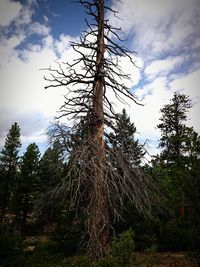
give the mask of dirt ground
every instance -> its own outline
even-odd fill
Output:
[[[138,266],[144,267],[143,266],[162,267],[197,267],[197,265],[195,265],[191,262],[188,259],[186,254],[181,252],[174,253],[170,252],[165,252],[161,253],[156,253],[152,255],[148,254],[139,253],[137,256]]]

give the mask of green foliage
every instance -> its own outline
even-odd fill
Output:
[[[113,238],[111,255],[107,257],[101,259],[96,263],[96,267],[120,267],[120,266],[124,267],[133,266],[131,265],[135,263],[134,249],[135,251],[134,232],[130,229],[124,232],[123,232],[118,236]]]
[[[63,200],[56,198],[49,197],[49,192],[57,186],[61,180],[64,174],[64,166],[62,150],[59,141],[55,141],[52,146],[47,149],[40,160],[38,169],[38,173],[40,181],[40,186],[39,191],[41,202],[38,219],[39,219],[42,229],[45,223],[53,222],[58,222],[62,214],[62,210],[67,210],[66,205]],[[46,193],[48,196],[47,198]]]
[[[16,165],[18,160],[18,155],[19,149],[21,145],[20,136],[20,129],[18,124],[16,123],[14,123],[8,133],[6,138],[4,147],[1,152],[1,154],[2,154],[0,158],[1,166],[4,170],[5,171],[10,171],[8,172],[14,171],[15,173],[16,169]]]
[[[20,250],[20,252],[15,256],[16,258],[11,259],[11,255],[7,254],[7,262],[4,258],[3,263],[4,264],[0,266],[19,267],[28,267],[26,266],[35,267],[71,267],[71,264],[66,262],[66,261],[63,254],[59,252],[59,245],[57,242],[53,241],[46,241],[48,242],[38,244],[33,251],[26,251]],[[28,244],[25,245],[24,248],[28,248]]]
[[[63,254],[59,253],[58,250],[58,245],[56,242],[52,241],[47,241],[49,242],[42,243],[35,248],[33,252],[29,253],[25,259],[24,261],[24,265],[25,267],[27,263],[27,266],[34,267],[44,266],[45,267],[64,266],[64,264],[62,263],[64,256],[63,258]]]
[[[152,244],[150,247],[145,250],[145,252],[150,253],[155,253],[157,251],[158,247],[156,244]]]
[[[157,126],[161,131],[160,147],[164,149],[161,154],[154,162],[156,167],[160,164],[161,170],[166,167],[168,170],[168,175],[171,179],[170,184],[175,187],[175,191],[180,190],[176,193],[179,195],[183,194],[183,198],[185,197],[183,193],[184,189],[184,182],[188,174],[192,173],[192,169],[195,164],[199,161],[200,151],[200,136],[196,133],[192,127],[187,127],[185,123],[187,119],[187,113],[190,107],[191,107],[189,98],[185,95],[179,94],[175,94],[170,104],[165,105],[161,110],[162,114],[161,119],[160,117],[161,123]],[[182,203],[185,201],[182,199]]]
[[[145,152],[143,146],[139,144],[138,140],[135,140],[136,128],[133,122],[132,124],[127,114],[125,109],[123,109],[121,114],[119,116],[117,122],[115,126],[115,131],[109,135],[109,140],[110,144],[120,150],[121,152],[125,157],[129,164],[136,166],[140,165],[141,161],[144,156]]]
[[[165,105],[161,110],[162,115],[160,119],[161,123],[157,126],[161,131],[160,147],[164,149],[161,154],[161,158],[169,163],[174,161],[178,162],[183,155],[184,155],[186,143],[188,138],[187,137],[187,128],[184,124],[187,118],[186,114],[190,107],[191,107],[189,98],[185,95],[181,94],[177,94],[175,93],[173,98],[170,103]]]
[[[39,168],[39,174],[41,182],[40,188],[41,192],[44,192],[49,190],[57,185],[60,181],[63,174],[64,165],[63,162],[63,156],[61,147],[59,141],[57,141],[53,143],[52,147],[50,147],[45,151],[43,156],[40,161]]]
[[[15,222],[18,226],[20,230],[24,232],[27,217],[29,212],[33,211],[34,204],[38,190],[39,185],[38,170],[39,159],[40,153],[38,148],[36,144],[32,142],[27,148],[22,158],[20,169],[20,173],[17,177],[15,182],[15,186],[13,194],[12,205],[13,210],[16,216]]]
[[[71,267],[92,267],[92,263],[91,259],[87,256],[83,255],[77,255],[79,256],[75,256],[70,259],[69,262],[71,265]]]
[[[112,243],[112,255],[118,260],[122,267],[123,266],[128,266],[129,260],[134,251],[135,247],[134,237],[134,233],[130,228],[129,230],[122,233],[117,237],[114,237]]]
[[[18,166],[18,162],[19,158],[18,155],[19,149],[21,145],[20,138],[20,129],[17,123],[14,123],[9,131],[6,138],[4,147],[1,152],[0,159],[0,224],[2,224],[5,213],[6,208],[9,206],[11,197],[13,192],[13,188],[14,182],[16,178]]]
[[[153,267],[157,262],[157,258],[156,254],[157,250],[157,245],[155,244],[153,244],[143,252],[145,252],[145,255],[141,258],[143,259],[139,259],[139,263],[141,263],[135,266],[138,266]],[[137,259],[136,262],[137,264]]]
[[[161,250],[181,250],[196,249],[198,241],[197,235],[195,233],[199,227],[197,225],[194,221],[199,221],[200,193],[200,136],[196,133],[192,127],[187,127],[186,125],[188,109],[191,107],[189,98],[185,95],[179,94],[175,94],[170,103],[164,106],[161,110],[162,115],[160,119],[161,123],[157,126],[161,131],[160,147],[164,150],[152,162],[152,166],[149,170],[152,177],[159,185],[167,199],[166,204],[171,208],[173,216],[163,217],[159,226],[158,245]]]
[[[70,212],[64,212],[60,217],[58,221],[57,231],[55,235],[55,240],[59,241],[60,246],[60,250],[64,252],[65,256],[69,256],[73,255],[77,252],[81,236],[81,232],[85,222],[81,222],[81,220],[75,222],[74,217],[74,213]]]
[[[17,261],[15,259],[16,265],[15,265],[14,261],[10,263],[9,267],[28,267],[26,266],[35,267],[90,267],[92,266],[92,262],[90,258],[84,255],[79,255],[67,258],[65,258],[65,254],[62,250],[59,242],[52,240],[50,240],[43,243],[41,243],[37,244],[34,250],[25,252],[21,251],[22,254]],[[6,263],[10,261],[9,257],[10,257],[8,254],[8,261],[5,261],[5,267],[7,266]],[[28,244],[26,244],[27,248]]]
[[[116,258],[112,257],[106,257],[101,259],[96,263],[96,267],[120,267],[120,265]]]

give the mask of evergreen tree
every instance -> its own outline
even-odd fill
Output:
[[[164,150],[156,158],[153,162],[152,171],[152,176],[156,179],[167,195],[170,204],[176,216],[176,220],[168,218],[164,223],[160,232],[165,232],[167,229],[167,233],[172,236],[171,247],[175,245],[180,249],[187,249],[189,248],[193,250],[199,248],[199,240],[198,236],[200,232],[199,222],[200,218],[199,207],[200,209],[200,137],[197,132],[194,131],[193,127],[188,127],[186,124],[188,111],[191,106],[189,98],[185,95],[179,94],[175,94],[170,103],[164,106],[161,110],[162,113],[161,122],[158,127],[161,131],[160,147]],[[187,239],[187,247],[184,240]]]
[[[187,127],[187,133],[186,131],[187,137],[187,138],[185,142],[185,156],[188,160],[188,166],[192,166],[194,162],[195,163],[199,159],[200,155],[200,137],[197,132],[192,128],[194,127]]]
[[[16,224],[21,231],[24,232],[28,214],[33,211],[34,204],[36,195],[38,192],[39,186],[38,173],[38,169],[40,153],[38,147],[35,143],[31,143],[28,147],[22,158],[20,169],[20,173],[16,180],[14,193],[12,202],[13,210],[16,215]]]
[[[6,138],[4,147],[1,152],[0,159],[0,173],[1,171],[0,180],[1,178],[0,185],[0,219],[1,227],[3,222],[3,221],[6,210],[10,202],[11,197],[13,192],[13,185],[17,174],[19,157],[18,156],[19,149],[21,145],[20,138],[20,129],[18,124],[14,123],[11,127],[8,134]]]
[[[47,149],[44,153],[40,161],[39,166],[39,173],[41,184],[41,191],[43,192],[47,191],[58,184],[62,177],[64,169],[63,156],[61,147],[59,141],[55,141],[52,146]]]
[[[191,197],[189,197],[188,187],[193,188],[191,181],[192,181],[191,173],[195,170],[195,177],[198,176],[196,172],[200,154],[200,138],[193,128],[186,126],[187,117],[187,113],[191,105],[188,96],[181,94],[174,94],[174,95],[169,104],[166,105],[161,109],[162,115],[160,119],[161,123],[157,126],[161,131],[160,147],[164,149],[154,162],[154,168],[160,169],[161,175],[160,174],[161,183],[165,185],[165,190],[166,187],[173,206],[177,208],[183,207],[186,205],[190,205],[191,201]],[[164,176],[166,177],[166,172],[168,173],[166,181],[162,181]]]
[[[40,161],[39,166],[40,188],[41,199],[48,197],[43,202],[38,204],[41,204],[39,214],[40,222],[42,227],[48,222],[58,222],[59,218],[61,215],[61,210],[63,206],[64,201],[52,198],[51,191],[54,188],[59,185],[62,178],[67,170],[67,165],[63,161],[63,149],[61,149],[61,143],[57,140],[53,142],[52,146],[47,149],[44,153]]]
[[[187,206],[192,207],[193,211],[194,209],[196,214],[200,215],[200,137],[197,132],[196,133],[192,127],[187,129],[187,133],[188,137],[186,143],[185,160],[185,164],[186,178],[184,184],[184,189],[186,201]]]
[[[187,117],[187,113],[190,107],[191,107],[189,97],[183,94],[177,94],[175,93],[173,98],[172,98],[170,103],[164,106],[161,110],[162,115],[160,119],[161,123],[158,126],[161,132],[160,147],[164,149],[161,154],[161,158],[167,162],[167,163],[180,161],[184,155],[186,148],[186,143],[188,139],[187,133],[188,129],[185,124]]]
[[[109,138],[111,145],[115,147],[120,150],[130,164],[134,166],[139,166],[141,163],[142,158],[144,157],[145,153],[144,149],[142,145],[140,145],[138,140],[135,140],[136,127],[135,127],[134,123],[131,123],[130,118],[127,114],[125,109],[123,109],[121,114],[120,114],[115,127],[115,131],[112,133],[110,133]]]

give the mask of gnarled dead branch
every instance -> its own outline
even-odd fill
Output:
[[[114,122],[117,117],[114,110],[112,100],[108,97],[107,92],[112,91],[117,99],[123,103],[129,98],[135,103],[139,104],[136,98],[125,84],[124,81],[131,78],[128,74],[124,73],[120,66],[119,61],[121,57],[128,57],[130,61],[134,64],[133,56],[134,52],[119,44],[121,39],[118,33],[118,29],[110,25],[104,14],[107,11],[117,13],[105,4],[103,0],[78,0],[85,8],[87,14],[94,20],[90,24],[86,21],[88,29],[80,38],[80,42],[73,42],[72,47],[78,56],[74,61],[63,64],[57,62],[57,68],[50,67],[46,69],[50,75],[44,77],[48,83],[46,88],[54,88],[62,86],[66,87],[68,93],[65,97],[65,101],[60,110],[61,116],[70,116],[74,119],[77,119],[77,124],[83,120],[85,132],[71,149],[68,161],[68,175],[54,191],[53,195],[66,196],[69,192],[70,198],[70,208],[72,209],[84,204],[85,206],[84,210],[87,217],[88,239],[87,250],[95,259],[104,256],[109,252],[110,242],[110,213],[112,212],[117,216],[121,216],[121,211],[127,199],[134,203],[137,208],[145,214],[149,214],[153,205],[157,202],[157,195],[154,190],[148,179],[143,176],[138,169],[133,169],[120,152],[106,145],[104,137],[105,131],[105,126],[114,128]],[[52,132],[52,138],[59,138],[64,147],[69,148],[69,137],[71,133],[65,127],[58,124]]]

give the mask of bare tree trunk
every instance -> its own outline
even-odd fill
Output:
[[[98,30],[97,45],[96,68],[96,75],[94,80],[93,89],[93,110],[92,127],[91,131],[92,135],[92,140],[94,144],[94,148],[92,148],[92,161],[94,161],[95,170],[91,170],[93,179],[90,196],[90,205],[88,223],[90,237],[88,245],[88,248],[94,258],[98,258],[106,255],[109,251],[109,213],[107,199],[106,176],[105,146],[103,137],[104,135],[104,114],[103,109],[104,87],[104,53],[105,49],[104,42],[104,0],[100,0],[98,6]]]
[[[87,252],[95,259],[103,257],[110,252],[110,222],[109,218],[110,212],[115,216],[120,217],[125,198],[130,200],[138,210],[146,215],[150,215],[153,206],[158,208],[159,201],[158,192],[153,184],[150,183],[149,177],[144,177],[138,168],[134,168],[127,161],[122,152],[116,149],[111,149],[105,144],[103,136],[106,134],[104,127],[104,123],[109,128],[114,129],[113,124],[117,120],[117,115],[114,111],[112,101],[106,96],[105,89],[113,91],[116,98],[125,104],[123,97],[130,99],[138,104],[135,97],[129,89],[124,83],[124,79],[130,79],[129,75],[124,73],[119,64],[118,58],[122,57],[126,57],[134,64],[132,56],[133,52],[111,39],[109,33],[120,41],[120,37],[117,33],[120,29],[111,26],[104,18],[104,9],[115,14],[116,12],[104,4],[104,0],[78,0],[86,8],[87,14],[95,21],[91,25],[86,21],[89,28],[85,35],[81,37],[79,42],[73,42],[72,46],[74,50],[80,57],[71,63],[68,63],[63,66],[58,62],[58,68],[46,68],[52,74],[49,78],[45,76],[45,81],[51,82],[45,88],[53,88],[62,86],[67,87],[69,84],[69,93],[65,96],[66,102],[60,107],[61,116],[71,116],[78,119],[82,116],[86,127],[86,134],[82,139],[80,143],[71,153],[68,165],[69,169],[68,174],[54,191],[54,196],[61,197],[66,197],[66,192],[70,192],[70,209],[78,209],[82,203],[85,204],[84,213],[88,217],[87,223],[89,238],[87,245]],[[52,140],[58,140],[62,139],[62,145],[66,150],[67,138],[71,138],[74,134],[69,132],[69,127],[61,126],[59,123],[52,131]],[[81,88],[72,90],[70,87],[78,84]],[[90,40],[94,37],[94,41]]]

